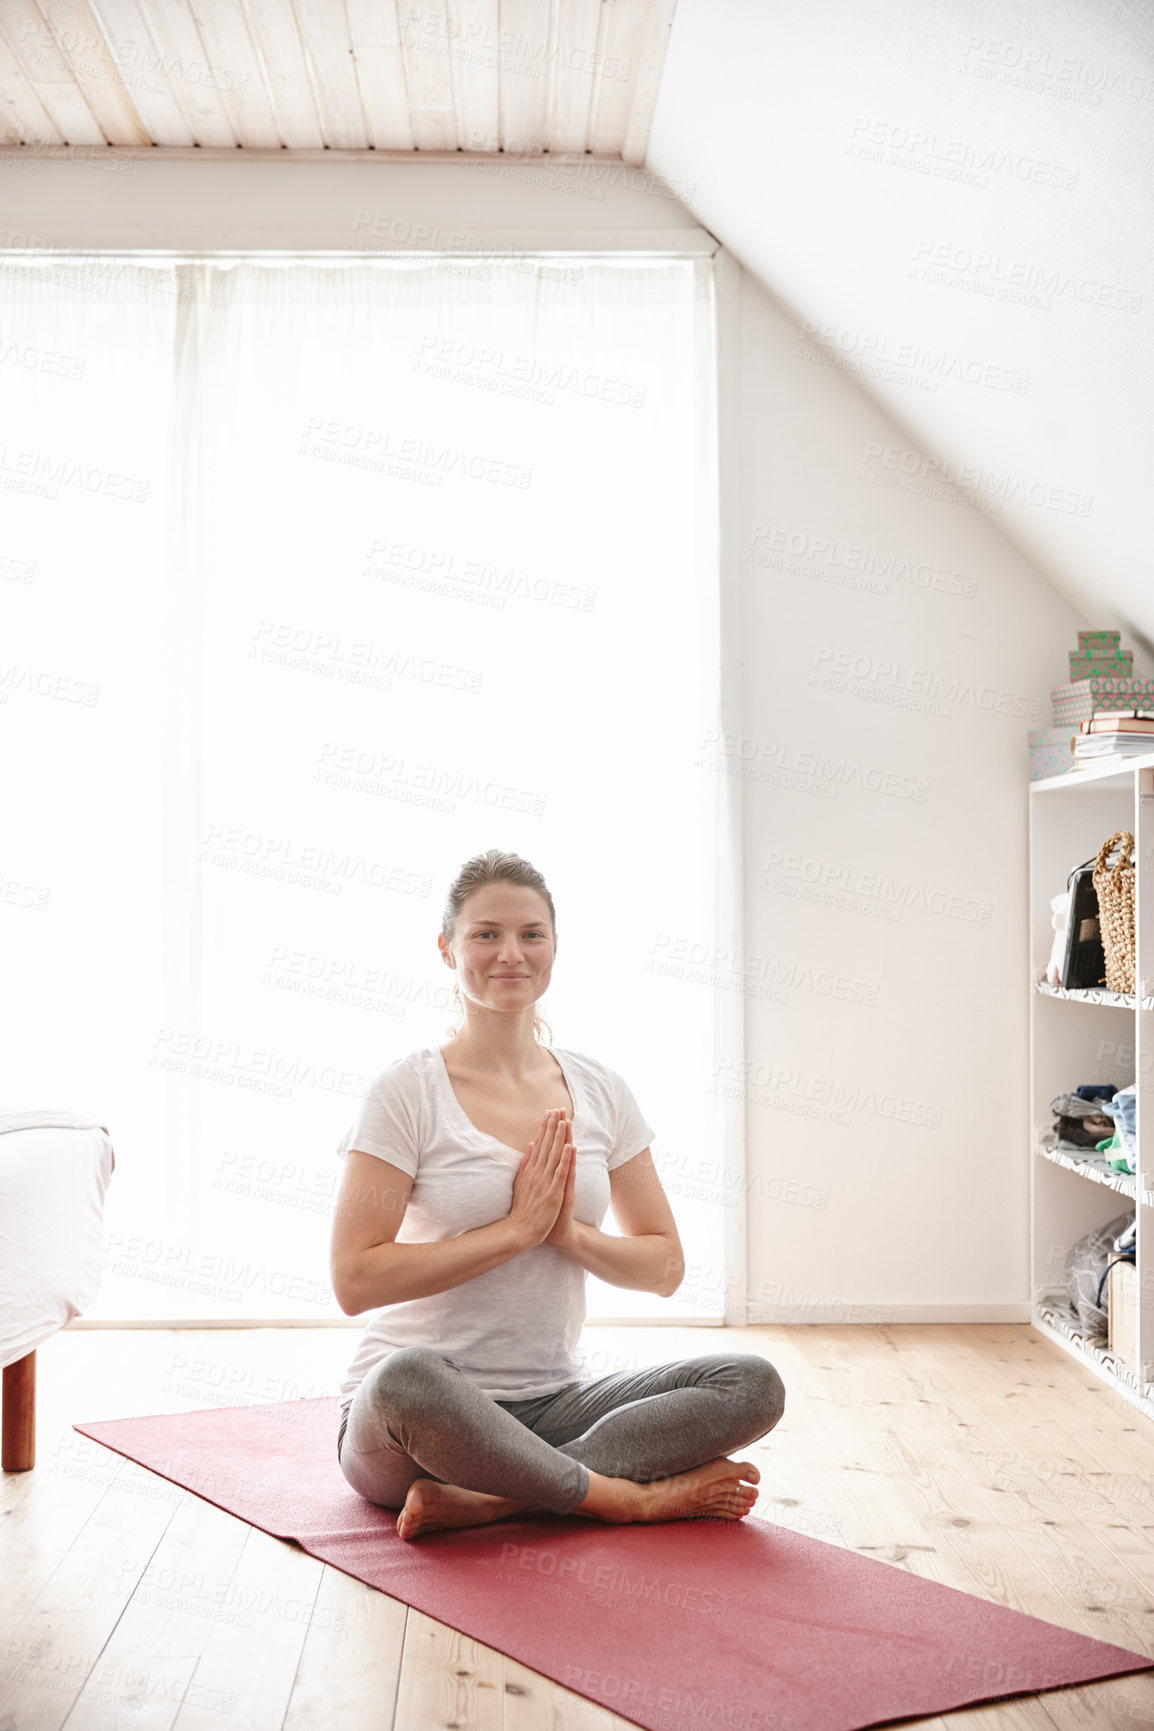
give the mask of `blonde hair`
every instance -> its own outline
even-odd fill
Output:
[[[555,943],[556,939],[556,916],[553,901],[543,876],[526,860],[515,854],[491,849],[469,859],[461,868],[449,889],[443,913],[441,934],[447,946],[451,943],[456,922],[465,901],[475,891],[491,883],[508,882],[535,890],[546,901]],[[533,1028],[538,1043],[552,1045],[553,1029],[535,1006]],[[455,979],[452,994],[459,1019],[447,1029],[451,1037],[459,1033],[464,1021],[464,1005],[459,986]],[[543,1038],[542,1029],[548,1034]]]

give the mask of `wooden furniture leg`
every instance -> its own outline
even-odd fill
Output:
[[[5,1367],[2,1374],[2,1409],[0,1413],[0,1466],[4,1472],[28,1471],[35,1465],[35,1385],[36,1355],[34,1350],[20,1360]]]

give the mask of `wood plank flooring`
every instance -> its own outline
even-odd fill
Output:
[[[367,1731],[627,1731],[629,1722],[136,1467],[70,1430],[75,1421],[335,1393],[356,1343],[356,1330],[203,1331],[65,1330],[40,1350],[37,1468],[3,1478],[0,1505],[0,1731]],[[1030,1326],[807,1326],[732,1330],[589,1328],[586,1340],[621,1367],[722,1350],[753,1351],[775,1362],[787,1386],[787,1411],[775,1431],[750,1452],[762,1471],[757,1515],[902,1569],[1154,1657],[1154,1424]],[[1154,1731],[1154,1672],[902,1723],[949,1731]]]

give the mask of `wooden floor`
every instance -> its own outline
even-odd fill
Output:
[[[333,1393],[357,1340],[350,1330],[64,1331],[40,1352],[37,1467],[4,1479],[0,1549],[0,1731],[311,1731],[322,1725],[349,1731],[625,1731],[627,1722],[127,1462],[70,1430],[71,1422]],[[587,1330],[594,1372],[726,1349],[761,1352],[779,1367],[788,1393],[783,1421],[752,1453],[763,1473],[757,1515],[927,1578],[1154,1657],[1154,1424],[1028,1325]],[[1154,1672],[908,1722],[940,1731],[1131,1731],[1154,1726]]]

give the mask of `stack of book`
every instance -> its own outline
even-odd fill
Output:
[[[1073,742],[1073,754],[1077,768],[1109,758],[1121,759],[1138,755],[1154,753],[1154,711],[1125,710],[1112,712],[1100,710],[1089,719],[1082,722]]]
[[[1119,632],[1079,632],[1079,649],[1069,653],[1071,682],[1052,688],[1053,727],[1029,732],[1030,780],[1062,774],[1108,757],[1120,761],[1137,750],[1154,750],[1154,738],[1149,737],[1146,728],[1121,728],[1113,722],[1083,735],[1081,725],[1094,719],[1106,720],[1111,714],[1122,715],[1131,722],[1154,714],[1154,679],[1132,678],[1132,654],[1119,648]],[[1132,736],[1124,751],[1115,741],[1127,732]],[[1075,741],[1093,739],[1093,744],[1077,752]]]

